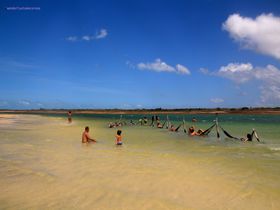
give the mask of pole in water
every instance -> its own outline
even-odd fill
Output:
[[[169,124],[169,118],[167,114],[167,120],[166,118],[167,124],[166,125],[166,129],[168,129],[170,125]]]
[[[216,113],[216,121],[215,119],[216,127],[217,137],[219,140],[220,137],[218,125],[218,113]]]
[[[185,118],[183,116],[183,129],[186,134],[187,132],[186,133],[185,123]]]
[[[122,115],[121,113],[119,120],[119,124],[120,123],[122,119]]]
[[[255,138],[256,138],[259,143],[260,141],[260,140],[255,129],[253,128]]]

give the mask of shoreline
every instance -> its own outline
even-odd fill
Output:
[[[256,114],[256,115],[260,114],[280,115],[280,108],[255,108],[247,109],[241,109],[144,109],[138,110],[140,109],[133,110],[111,109],[71,109],[72,113],[77,114],[186,114],[184,115],[193,114],[243,114],[245,115]],[[68,112],[68,109],[43,109],[38,110],[0,110],[0,114],[64,114]]]

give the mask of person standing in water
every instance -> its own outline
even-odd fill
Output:
[[[72,121],[72,112],[70,111],[69,110],[67,114],[68,116],[68,123],[71,123]]]
[[[97,142],[96,140],[90,137],[89,132],[89,128],[90,127],[86,126],[84,131],[82,135],[82,143]]]
[[[122,131],[120,130],[118,130],[117,133],[115,143],[117,145],[122,145],[122,136],[121,135]]]
[[[155,116],[153,115],[151,119],[152,123],[151,121],[151,126],[155,127],[154,126]]]

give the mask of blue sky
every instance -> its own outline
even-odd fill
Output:
[[[208,0],[201,1],[157,0],[130,1],[111,1],[0,1],[0,108],[24,109],[39,108],[143,108],[228,107],[257,106],[280,106],[280,2],[275,0],[257,1],[221,1]]]

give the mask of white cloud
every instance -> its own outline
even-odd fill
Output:
[[[252,78],[252,74],[253,68],[252,64],[248,63],[230,63],[226,66],[221,66],[217,74],[220,76],[230,79],[237,83],[243,83],[251,79]]]
[[[105,29],[101,29],[97,34],[95,38],[97,39],[101,39],[106,37],[108,34],[107,30]]]
[[[259,87],[261,95],[260,96],[261,102],[265,104],[275,105],[280,103],[280,70],[272,65],[268,65],[265,67],[253,67],[253,65],[249,63],[231,63],[226,66],[221,67],[218,72],[214,73],[214,75],[223,77],[231,80],[238,84],[245,83],[249,81],[258,81],[262,84]]]
[[[280,86],[280,70],[274,66],[272,65],[268,65],[264,68],[259,68],[261,67],[256,68],[255,75],[256,79],[262,80],[273,85],[279,84]]]
[[[102,39],[106,37],[107,37],[108,33],[106,29],[102,29],[98,31],[95,36],[88,35],[84,35],[80,37],[78,36],[72,36],[66,37],[66,40],[71,42],[82,41],[90,41],[95,40]]]
[[[93,39],[94,38],[88,35],[86,35],[82,37],[82,40],[89,41]]]
[[[157,59],[152,63],[140,63],[137,65],[139,69],[145,70],[143,69],[151,70],[159,72],[175,72],[176,70],[175,68],[167,64],[159,59]]]
[[[74,42],[78,40],[78,37],[76,36],[70,36],[65,38],[67,39],[65,40],[72,42]]]
[[[143,70],[149,70],[159,72],[172,72],[180,74],[190,74],[190,72],[187,67],[184,66],[180,64],[177,64],[176,67],[169,65],[160,59],[156,59],[154,62],[150,63],[141,63],[137,64],[138,69]]]
[[[199,71],[200,72],[203,74],[205,74],[205,75],[209,74],[209,70],[206,68],[200,68]]]
[[[177,64],[176,67],[177,71],[182,74],[186,74],[190,75],[191,74],[188,68],[180,64]]]
[[[261,91],[261,102],[266,104],[273,105],[279,105],[280,99],[280,88],[279,86],[271,85],[273,86],[267,85],[260,87]]]
[[[219,103],[223,103],[224,101],[224,99],[218,98],[213,98],[209,100],[213,103],[217,103],[215,104]]]
[[[264,68],[257,68],[255,71],[255,78],[263,82],[262,86],[260,87],[261,91],[261,101],[264,103],[275,104],[279,104],[280,102],[280,70],[276,68],[277,67],[270,65],[268,65]]]
[[[231,14],[223,24],[223,29],[229,32],[230,35],[235,41],[240,42],[242,47],[254,50],[263,54],[269,55],[278,59],[280,59],[280,17],[275,16],[272,14],[262,14],[258,16],[254,19],[247,17],[243,17],[238,14]]]
[[[31,103],[27,101],[23,100],[22,100],[18,102],[20,105],[29,106]]]

